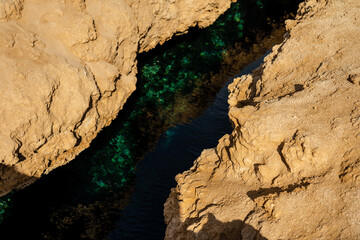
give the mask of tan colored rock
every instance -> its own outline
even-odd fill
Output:
[[[286,22],[289,33],[283,43],[274,47],[272,53],[265,58],[264,64],[251,74],[236,79],[229,87],[229,116],[234,125],[234,129],[232,133],[223,137],[216,148],[205,150],[191,169],[175,177],[179,185],[173,189],[165,205],[165,220],[167,224],[166,239],[342,239],[360,239],[360,87],[359,83],[360,65],[360,2],[356,0],[309,0],[301,4],[296,19]]]
[[[21,16],[21,12],[23,8],[23,1],[25,0],[1,0],[0,3],[0,22],[18,18]]]
[[[185,33],[189,27],[196,26],[204,27],[209,25],[230,6],[231,0],[174,0],[168,1],[158,0],[12,0],[0,0],[0,143],[0,196],[13,189],[25,186],[49,171],[70,161],[85,148],[103,127],[108,125],[116,116],[131,93],[135,90],[136,76],[136,57],[139,52],[147,51],[169,39],[175,34]]]

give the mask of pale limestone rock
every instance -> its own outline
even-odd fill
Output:
[[[0,22],[5,21],[7,21],[11,19],[18,18],[21,16],[21,12],[23,8],[23,4],[24,0],[0,0]]]
[[[309,0],[301,4],[296,19],[287,22],[288,35],[283,43],[274,47],[272,53],[265,58],[264,64],[250,75],[246,75],[236,79],[229,87],[229,116],[234,125],[234,129],[232,133],[223,137],[215,149],[205,150],[191,169],[177,176],[178,186],[173,189],[165,205],[165,220],[167,224],[166,239],[332,239],[360,239],[360,87],[359,83],[360,65],[360,2],[356,0]]]
[[[49,171],[70,161],[84,149],[88,147],[91,141],[103,127],[109,125],[116,116],[131,93],[135,90],[136,76],[136,57],[139,52],[147,51],[169,39],[175,34],[182,34],[191,26],[207,27],[228,8],[233,0],[202,0],[198,1],[180,0],[65,0],[0,0],[0,142],[0,196],[13,189],[25,186]]]

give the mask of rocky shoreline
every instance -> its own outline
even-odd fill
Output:
[[[283,42],[273,48],[272,52],[265,59],[263,65],[252,73],[236,79],[229,87],[229,116],[235,128],[232,133],[221,138],[216,148],[204,150],[191,169],[177,176],[178,186],[173,189],[165,205],[164,216],[167,224],[166,239],[360,239],[360,214],[358,206],[360,202],[360,150],[358,146],[360,142],[360,76],[359,49],[360,3],[355,0],[308,0],[300,5],[296,19],[286,21],[288,31]]]
[[[111,0],[102,1],[96,0],[54,0],[50,1],[30,0],[5,0],[0,3],[0,63],[1,79],[0,96],[1,128],[0,139],[2,143],[0,150],[0,196],[14,189],[24,187],[54,169],[67,163],[88,146],[102,128],[110,124],[122,108],[126,100],[135,89],[137,68],[136,61],[137,54],[149,50],[171,38],[173,35],[185,33],[190,26],[206,27],[215,21],[217,17],[230,7],[232,0],[217,1],[213,0],[194,1],[191,5],[183,0],[179,1]]]

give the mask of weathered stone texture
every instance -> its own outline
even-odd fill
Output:
[[[147,51],[169,39],[175,34],[183,33],[191,26],[205,27],[209,25],[230,6],[232,0],[170,0],[0,0],[0,153],[0,196],[13,189],[27,185],[45,173],[72,160],[79,152],[88,147],[91,141],[103,127],[109,125],[135,88],[137,70],[136,65],[136,57],[139,52]]]
[[[165,205],[165,220],[167,224],[166,239],[347,239],[360,239],[360,79],[360,2],[356,0],[309,0],[301,4],[296,19],[287,22],[288,33],[282,43],[274,47],[272,53],[266,57],[263,65],[250,74],[236,79],[229,87],[229,116],[234,125],[234,129],[232,133],[223,137],[215,149],[205,150],[191,169],[177,176],[178,186],[173,189]]]

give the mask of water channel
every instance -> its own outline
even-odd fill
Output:
[[[231,125],[227,116],[227,85],[237,75],[247,73],[261,62],[261,56],[276,43],[281,42],[284,32],[283,19],[292,16],[300,1],[288,0],[239,0],[209,28],[203,29],[192,28],[186,35],[179,36],[149,52],[139,56],[137,89],[127,102],[117,118],[109,127],[105,128],[93,142],[91,146],[70,163],[55,170],[26,189],[12,193],[0,199],[0,229],[3,239],[160,239],[164,237],[163,205],[172,187],[176,185],[174,178],[176,174],[190,168],[193,162],[205,148],[215,147],[218,140],[225,134],[231,132]]]

